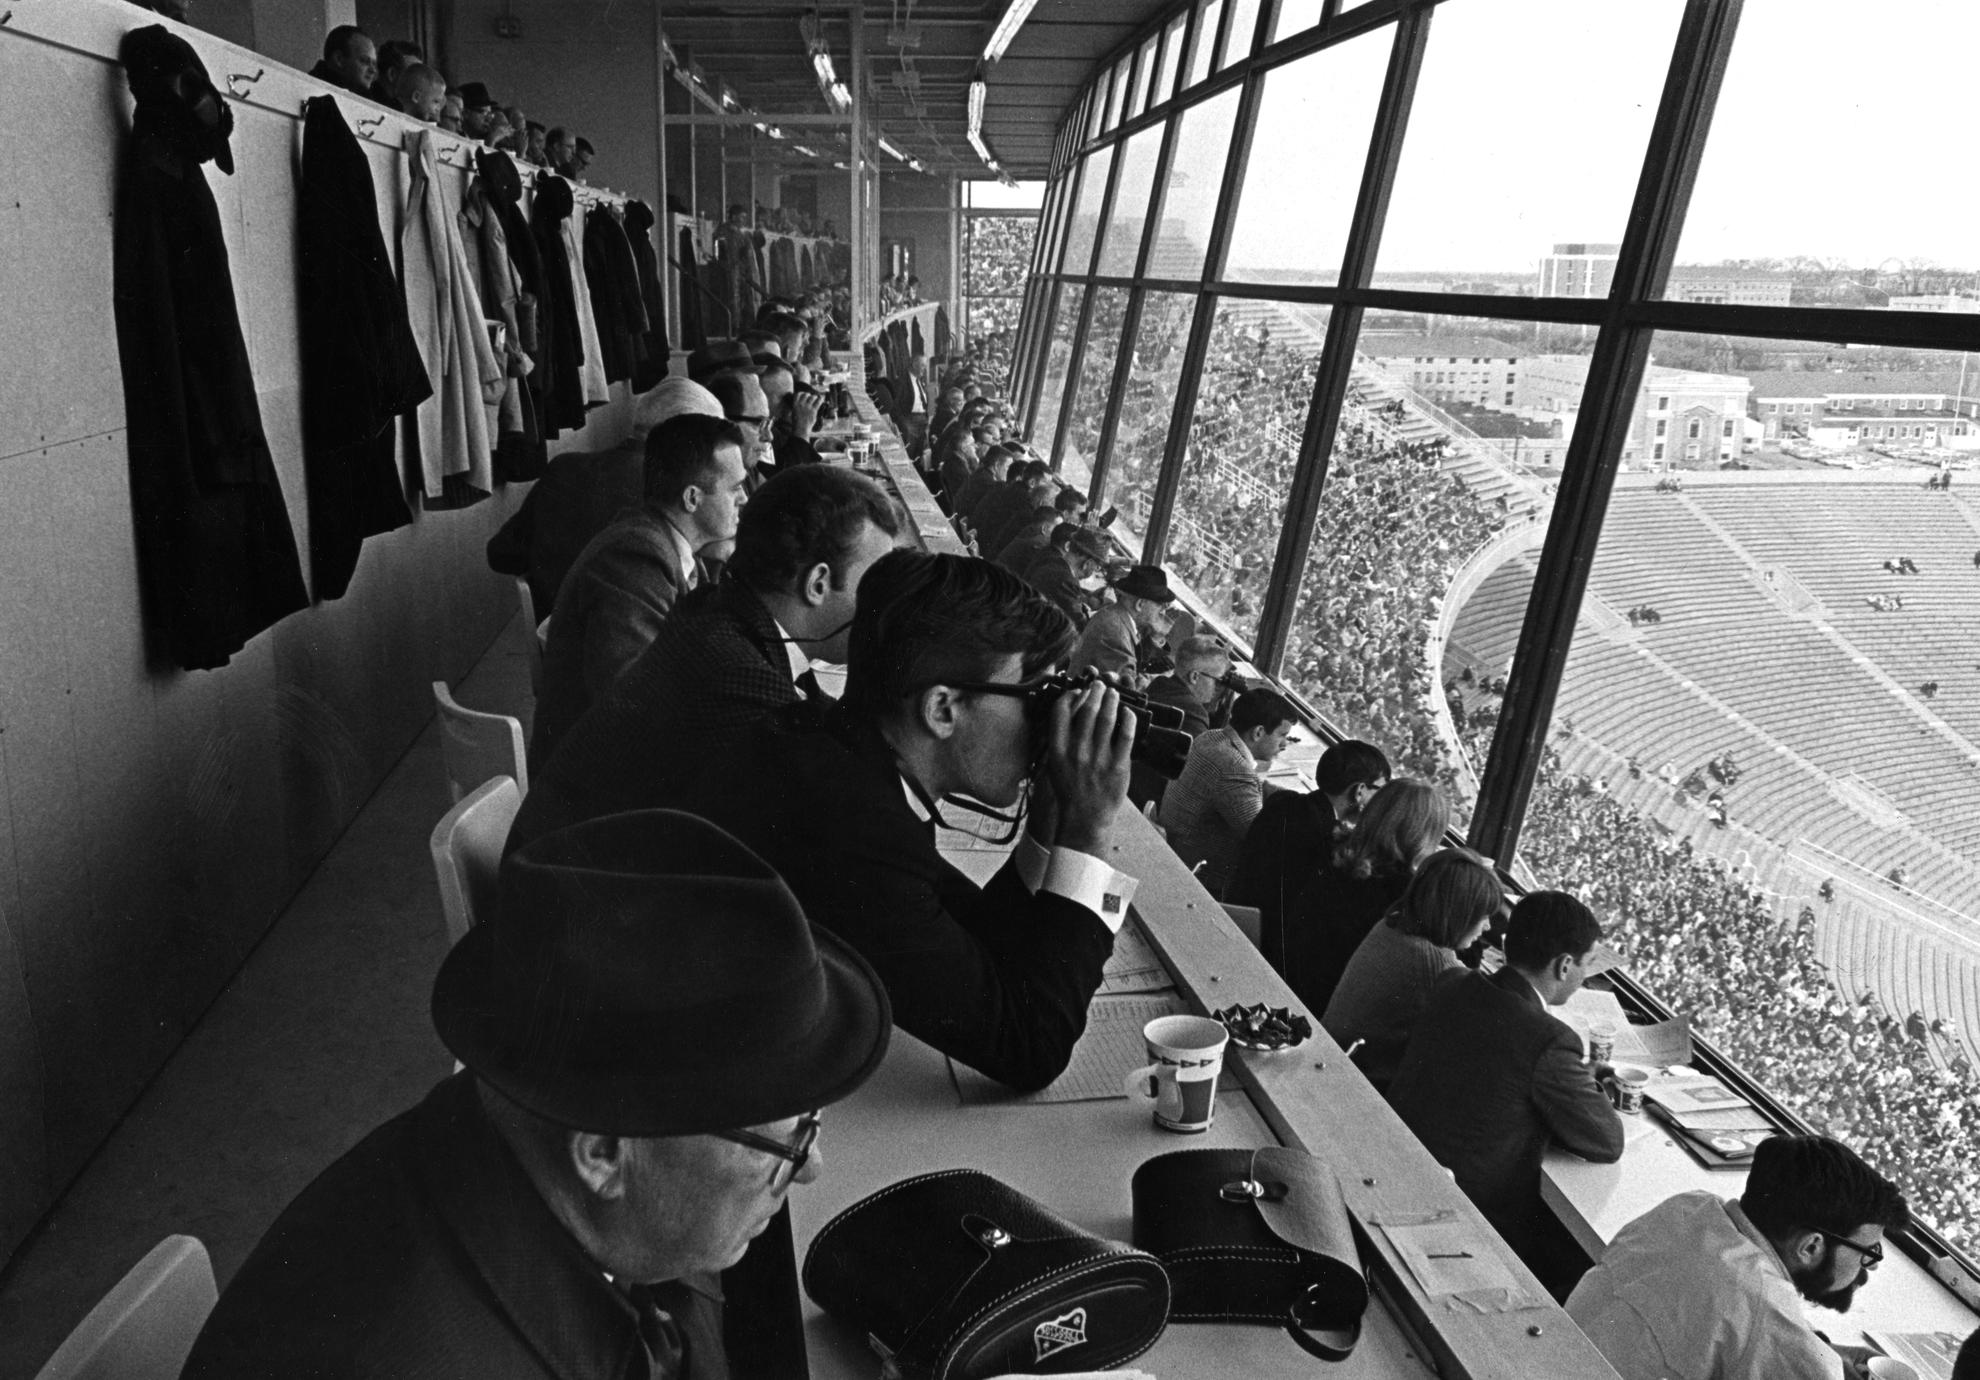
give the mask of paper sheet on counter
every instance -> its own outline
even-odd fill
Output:
[[[973,1069],[949,1059],[951,1078],[963,1106],[1002,1103],[1046,1103],[1124,1099],[1127,1074],[1149,1063],[1141,1031],[1149,1021],[1164,1015],[1188,1013],[1188,1008],[1178,994],[1168,993],[1136,996],[1096,996],[1089,1007],[1086,1029],[1074,1048],[1068,1067],[1054,1082],[1035,1092],[1016,1095],[1003,1085]]]
[[[1492,1245],[1469,1223],[1454,1219],[1415,1223],[1382,1223],[1380,1227],[1402,1258],[1424,1293],[1433,1299],[1483,1312],[1504,1312],[1536,1307],[1541,1303],[1517,1283]]]
[[[1120,995],[1161,991],[1173,988],[1173,979],[1143,935],[1137,921],[1130,919],[1122,926],[1115,939],[1112,952],[1104,967],[1100,994]]]
[[[1581,1034],[1586,1051],[1590,1026],[1603,1021],[1615,1027],[1614,1061],[1652,1068],[1664,1068],[1689,1062],[1692,1055],[1689,1018],[1680,1016],[1668,1021],[1645,1025],[1632,1025],[1617,996],[1610,990],[1582,987],[1554,1013]]]

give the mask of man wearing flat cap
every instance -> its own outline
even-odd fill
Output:
[[[431,1008],[442,1042],[466,1065],[416,1106],[373,1132],[320,1175],[283,1212],[229,1284],[193,1347],[185,1378],[462,1376],[714,1380],[803,1374],[803,1344],[782,1205],[789,1191],[820,1173],[818,1109],[853,1092],[881,1060],[891,1028],[887,998],[867,963],[808,919],[780,878],[750,850],[707,822],[664,810],[604,817],[541,837],[504,861],[499,914],[461,939],[441,966]]]
[[[1072,659],[1072,670],[1094,669],[1114,676],[1129,689],[1143,689],[1153,675],[1167,669],[1168,656],[1162,645],[1175,614],[1175,595],[1168,585],[1165,572],[1158,566],[1135,566],[1112,584],[1116,602],[1099,610],[1086,625]]]

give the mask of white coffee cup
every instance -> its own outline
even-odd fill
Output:
[[[1203,1016],[1172,1015],[1151,1020],[1144,1028],[1144,1041],[1150,1063],[1128,1075],[1124,1086],[1129,1098],[1153,1104],[1153,1123],[1162,1129],[1184,1134],[1201,1133],[1213,1123],[1216,1086],[1229,1036],[1222,1023]]]

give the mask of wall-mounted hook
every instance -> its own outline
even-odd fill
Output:
[[[244,97],[251,88],[266,75],[266,68],[258,69],[252,74],[238,73],[230,73],[227,78],[230,94],[236,98]]]
[[[368,136],[376,132],[386,118],[383,114],[366,117],[359,117],[356,121],[360,134]]]
[[[14,11],[9,9],[0,15],[0,27],[9,24],[14,16]]]

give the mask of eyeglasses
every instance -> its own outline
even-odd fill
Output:
[[[797,1128],[797,1138],[788,1145],[745,1130],[714,1132],[716,1137],[760,1151],[784,1161],[773,1170],[770,1185],[773,1190],[787,1186],[807,1164],[820,1132],[820,1114],[815,1112],[802,1117]]]
[[[1847,1246],[1860,1253],[1866,1268],[1873,1269],[1882,1263],[1885,1254],[1881,1243],[1867,1246],[1841,1235],[1811,1227],[1817,1234],[1834,1245]]]
[[[773,421],[767,417],[741,416],[727,419],[734,424],[743,428],[746,432],[753,428],[759,439],[770,436]]]

